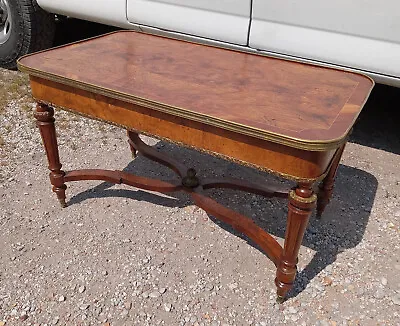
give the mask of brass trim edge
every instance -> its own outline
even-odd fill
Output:
[[[297,195],[294,189],[289,192],[289,198],[296,201],[307,204],[309,204],[313,203],[317,201],[317,196],[314,192],[312,195],[312,196],[305,198]]]
[[[328,141],[310,141],[301,139],[294,137],[290,137],[277,133],[269,132],[256,128],[198,113],[181,108],[168,105],[129,94],[102,87],[92,84],[82,82],[69,79],[60,75],[47,73],[36,69],[25,66],[18,61],[18,67],[22,72],[26,72],[30,75],[72,87],[76,87],[87,91],[144,107],[198,122],[203,123],[226,130],[268,141],[303,150],[316,151],[326,151],[338,148],[345,140],[349,129],[342,137]]]

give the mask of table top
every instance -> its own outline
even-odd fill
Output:
[[[95,38],[25,56],[18,63],[20,69],[32,75],[105,95],[225,129],[294,147],[310,150],[325,150],[337,148],[344,140],[359,114],[373,87],[374,83],[370,78],[354,73],[230,50],[131,31],[120,31]]]

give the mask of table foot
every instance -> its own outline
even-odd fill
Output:
[[[65,198],[58,198],[60,204],[62,208],[66,208],[67,207],[66,200]]]
[[[277,295],[276,300],[277,303],[280,304],[284,303],[286,300],[287,299],[283,296],[281,296]]]
[[[289,194],[289,206],[284,246],[282,254],[278,263],[275,283],[277,287],[277,293],[278,297],[286,297],[288,291],[292,288],[297,272],[297,267],[298,255],[304,234],[313,208],[318,197],[313,192],[311,183],[299,183],[296,189],[291,191]]]

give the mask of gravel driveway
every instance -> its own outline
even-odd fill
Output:
[[[103,182],[69,183],[67,193],[68,207],[62,210],[50,188],[46,159],[39,135],[32,118],[33,103],[30,98],[26,76],[0,69],[0,325],[217,325],[400,325],[400,132],[398,128],[400,89],[377,86],[356,127],[339,169],[334,196],[321,221],[312,217],[300,252],[297,282],[289,300],[280,306],[275,303],[274,266],[254,244],[194,206],[187,196],[181,193],[167,196]],[[121,169],[150,177],[172,178],[170,171],[140,156],[132,162],[124,130],[58,111],[56,115],[61,159],[66,170],[77,168],[102,168]],[[282,242],[285,227],[286,202],[278,199],[267,200],[258,196],[225,190],[211,193],[217,200],[250,217]],[[277,179],[266,174],[206,155],[145,137],[146,142],[196,168],[200,175],[237,176],[257,182]]]

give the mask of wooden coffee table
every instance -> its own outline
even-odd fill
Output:
[[[19,68],[29,74],[33,96],[37,102],[36,116],[48,158],[51,184],[62,206],[65,206],[66,182],[82,180],[102,180],[160,192],[187,191],[197,206],[241,232],[257,243],[277,267],[276,280],[278,299],[281,303],[294,283],[298,253],[311,212],[317,202],[317,216],[321,215],[331,196],[335,174],[349,133],[375,83],[368,77],[348,72],[250,54],[129,31],[121,31],[27,56],[19,60]],[[60,163],[53,114],[53,106],[128,129],[129,142],[134,156],[138,152],[172,169],[181,180],[168,182],[141,177],[126,172],[94,169],[64,172]],[[194,169],[186,167],[142,142],[138,133],[159,138],[225,158],[297,181],[295,189],[282,189],[235,179],[202,179],[197,177]],[[271,197],[288,198],[289,206],[284,246],[280,246],[278,242],[250,219],[217,203],[206,195],[204,191],[211,188],[231,188]],[[314,185],[321,180],[317,201]]]

